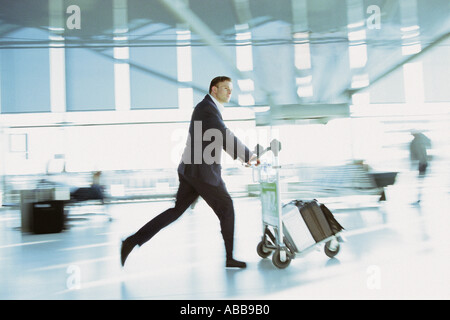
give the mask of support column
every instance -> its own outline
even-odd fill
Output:
[[[49,0],[48,4],[49,8],[49,14],[50,46],[49,50],[50,80],[50,98],[51,112],[60,113],[66,112],[66,86],[65,63],[64,33],[65,27],[65,18],[64,14],[65,12],[63,0]]]

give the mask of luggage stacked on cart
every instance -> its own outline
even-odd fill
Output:
[[[334,217],[330,210],[323,204],[318,203],[315,199],[311,201],[303,201],[295,200],[283,206],[282,212],[283,224],[283,232],[286,239],[286,244],[290,250],[295,252],[300,253],[320,242],[324,241],[331,237],[335,236],[344,229]]]

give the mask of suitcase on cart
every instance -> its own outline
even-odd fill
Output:
[[[298,201],[296,205],[299,209],[300,213],[309,229],[312,236],[317,243],[333,235],[333,233],[329,224],[317,201],[313,200],[308,202]]]
[[[293,251],[298,253],[303,251],[309,247],[313,246],[316,242],[311,233],[303,218],[299,213],[298,207],[294,203],[289,203],[283,207],[282,211],[283,219],[283,232],[288,244],[286,245],[291,246]]]
[[[316,242],[319,242],[338,233],[344,229],[334,217],[330,210],[323,204],[320,203],[315,199],[311,201],[296,201],[296,205],[300,212],[312,235]]]
[[[283,232],[288,244],[295,252],[299,253],[316,244],[338,233],[344,229],[334,217],[330,210],[323,204],[318,203],[317,200],[305,201],[295,200],[283,206],[282,210],[283,220]]]

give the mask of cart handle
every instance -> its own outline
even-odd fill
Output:
[[[258,154],[257,155],[257,158],[259,158],[263,155],[268,151],[272,151],[275,156],[278,156],[279,152],[281,149],[281,142],[276,139],[273,139],[270,143],[269,147],[265,148],[258,144],[255,147],[254,153]]]

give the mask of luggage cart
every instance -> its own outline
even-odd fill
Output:
[[[262,212],[262,229],[263,233],[261,241],[257,244],[257,253],[262,258],[268,258],[272,253],[272,262],[277,268],[282,269],[288,267],[292,259],[302,256],[315,249],[320,249],[320,246],[324,245],[324,250],[326,255],[331,258],[335,257],[339,252],[340,248],[340,244],[338,240],[339,233],[311,245],[301,250],[297,249],[299,246],[293,243],[292,239],[285,234],[283,223],[283,207],[289,204],[283,205],[281,201],[280,190],[280,176],[279,153],[281,149],[281,143],[275,139],[271,142],[269,147],[265,149],[258,144],[255,149],[259,159],[266,151],[272,151],[273,155],[273,164],[263,163],[257,167],[253,167],[253,181],[260,183],[260,193]]]

